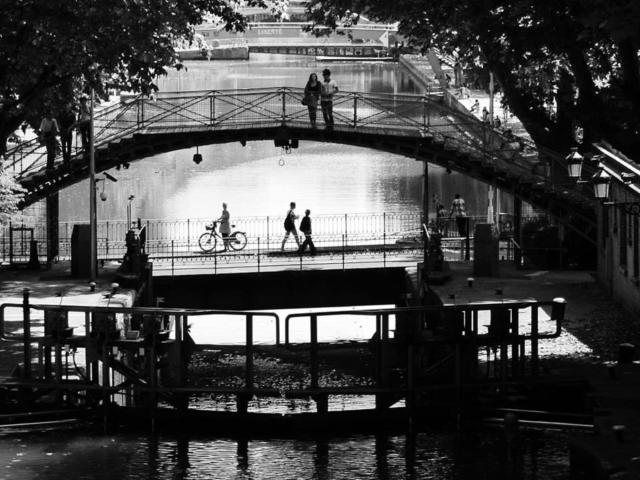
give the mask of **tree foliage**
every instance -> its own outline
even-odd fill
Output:
[[[310,0],[307,5],[308,14],[316,24],[334,27],[343,22],[357,22],[359,15],[385,22],[398,21],[400,31],[414,47],[424,50],[433,46],[458,57],[462,66],[469,71],[487,69],[493,73],[503,91],[508,106],[520,119],[534,140],[540,144],[565,152],[575,141],[575,133],[578,128],[585,132],[581,140],[585,144],[604,138],[631,155],[640,153],[640,75],[638,57],[640,42],[640,3],[636,0],[559,0],[555,1],[453,0],[398,0],[392,3],[385,0]]]
[[[98,95],[104,95],[108,83],[116,84],[123,89],[146,93],[155,89],[154,78],[165,73],[169,67],[181,68],[174,47],[174,41],[181,39],[193,40],[193,25],[200,24],[205,16],[218,18],[227,30],[243,30],[246,24],[238,8],[240,2],[233,0],[0,0],[0,124],[0,154],[4,151],[7,137],[25,120],[36,126],[45,110],[60,111],[65,103],[73,102],[79,93],[94,89]],[[269,7],[276,11],[285,0],[273,0],[267,5],[265,0],[246,0],[242,5]]]

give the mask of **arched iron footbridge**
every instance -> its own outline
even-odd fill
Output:
[[[492,184],[548,212],[589,241],[596,242],[596,204],[590,191],[568,179],[564,156],[540,149],[528,141],[491,129],[469,114],[458,110],[440,93],[421,95],[349,92],[339,92],[334,99],[335,127],[326,130],[319,110],[317,128],[310,124],[307,107],[301,104],[303,89],[281,87],[225,91],[199,91],[157,94],[152,98],[140,96],[123,99],[118,103],[96,111],[94,122],[96,173],[161,153],[210,144],[274,139],[281,144],[291,144],[303,140],[347,144],[380,150],[435,164]],[[89,176],[87,154],[80,149],[74,151],[69,165],[64,165],[60,155],[52,168],[46,169],[46,149],[35,140],[17,145],[6,153],[5,168],[12,170],[27,192],[24,204],[28,205]]]

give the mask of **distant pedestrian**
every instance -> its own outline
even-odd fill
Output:
[[[63,162],[65,166],[69,166],[70,162],[73,140],[73,132],[76,121],[76,116],[71,104],[67,104],[63,110],[58,116],[60,131],[60,137],[62,150]]]
[[[468,218],[466,214],[466,205],[464,199],[461,198],[460,194],[456,193],[453,201],[452,202],[451,209],[449,215],[450,219],[453,216],[456,220],[459,236],[463,237],[467,235],[467,230]]]
[[[322,73],[323,75],[323,81],[321,84],[321,107],[325,124],[328,130],[332,130],[334,125],[333,110],[333,98],[335,93],[338,92],[338,87],[335,81],[331,79],[331,73],[329,69],[324,69]]]
[[[305,238],[299,250],[300,255],[304,252],[308,244],[310,248],[310,252],[312,256],[316,254],[316,249],[314,244],[312,240],[312,233],[310,213],[311,213],[309,209],[307,209],[303,218],[300,223],[300,231],[304,234]]]
[[[53,169],[56,155],[57,142],[56,138],[60,130],[57,122],[50,112],[47,112],[45,116],[42,120],[38,130],[39,140],[46,146],[47,158],[46,169]]]
[[[281,251],[284,251],[285,244],[290,234],[292,234],[296,242],[299,250],[300,246],[300,243],[297,231],[295,225],[295,221],[299,218],[295,211],[296,205],[295,201],[290,203],[290,208],[287,213],[284,222],[285,235],[284,236],[281,247]]]
[[[87,95],[83,94],[80,98],[80,101],[78,117],[78,128],[81,136],[82,146],[85,156],[89,154],[90,142],[91,116],[91,111]]]
[[[471,107],[470,110],[471,113],[475,113],[480,111],[480,105],[478,100],[477,98]]]
[[[470,93],[469,89],[466,84],[463,84],[461,88],[460,89],[460,95],[461,99],[466,99],[470,98]]]
[[[483,123],[488,124],[489,124],[490,119],[490,115],[489,112],[486,107],[483,107],[482,112],[482,119]]]
[[[227,209],[227,204],[222,202],[222,211],[221,215],[218,219],[220,226],[219,231],[222,237],[225,250],[228,250],[229,244],[229,234],[231,233],[230,220],[230,213]]]
[[[310,120],[312,128],[316,128],[316,122],[318,102],[319,102],[321,91],[321,85],[315,73],[311,73],[304,90],[303,104],[307,106]]]

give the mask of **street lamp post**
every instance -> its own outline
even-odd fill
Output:
[[[90,281],[95,281],[97,276],[97,234],[96,193],[95,170],[94,125],[94,90],[91,88],[90,111],[89,142],[89,186],[90,216],[89,220],[90,226]]]

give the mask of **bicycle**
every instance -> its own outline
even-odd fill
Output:
[[[205,228],[208,231],[199,236],[198,242],[199,246],[204,253],[210,253],[215,249],[219,239],[225,246],[225,251],[227,244],[233,251],[238,251],[244,249],[247,244],[247,238],[245,233],[240,231],[234,231],[227,236],[227,241],[225,245],[225,239],[217,232],[216,227],[218,222],[214,222],[210,225],[206,225]],[[231,225],[232,228],[235,228],[235,225]]]

